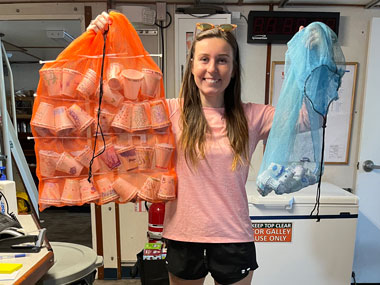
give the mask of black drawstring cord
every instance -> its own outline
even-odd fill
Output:
[[[323,172],[324,154],[325,142],[325,134],[327,119],[327,115],[325,116],[323,116],[323,121],[322,130],[323,128],[322,143],[321,155],[320,166],[319,179],[317,188],[316,201],[316,202],[310,216],[312,216],[315,210],[317,211],[316,214],[317,222],[320,222],[319,212],[320,202],[321,188],[320,190],[321,185],[321,181]]]
[[[6,206],[7,208],[6,213],[15,221],[21,226],[18,219],[17,220],[17,216],[12,212],[9,212],[9,205],[7,200],[5,196],[1,191],[0,193],[0,200],[3,199],[5,200]]]
[[[104,41],[103,52],[101,68],[100,81],[99,95],[99,99],[97,115],[97,126],[96,130],[95,137],[93,152],[91,160],[89,165],[88,182],[91,183],[92,171],[92,166],[95,158],[101,155],[106,149],[106,145],[104,135],[100,124],[100,120],[101,106],[103,94],[103,81],[104,65],[106,49],[106,41],[109,28],[108,28],[104,31],[103,35]],[[96,149],[96,145],[99,129],[102,138],[103,144],[103,148],[101,152],[96,155],[95,156]]]
[[[332,102],[332,100],[329,102],[326,111],[326,115],[324,115],[316,109],[312,101],[307,94],[306,89],[306,83],[309,79],[310,78],[312,73],[318,68],[322,67],[323,66],[330,70],[330,71],[334,73],[337,74],[337,70],[333,71],[326,65],[322,65],[318,67],[317,67],[312,70],[308,76],[305,81],[304,88],[304,94],[305,96],[309,101],[314,111],[320,115],[323,119],[323,123],[322,128],[323,128],[322,143],[321,157],[320,164],[320,169],[316,198],[316,202],[312,211],[311,212],[310,216],[312,216],[315,210],[317,210],[316,216],[317,222],[320,222],[319,209],[320,204],[321,186],[321,182],[323,171],[324,158],[325,138],[325,133],[327,121],[327,112],[329,109],[330,105]],[[341,81],[341,76],[340,79]]]

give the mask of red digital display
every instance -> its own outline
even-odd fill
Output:
[[[306,26],[311,23],[317,21],[325,23],[328,26],[338,35],[339,19],[339,13],[328,13],[306,12],[294,12],[252,11],[249,13],[248,26],[248,43],[252,43],[261,42],[266,43],[270,42],[275,43],[285,43],[290,40],[293,35],[298,31],[300,26]]]

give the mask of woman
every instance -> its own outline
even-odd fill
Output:
[[[231,25],[215,27],[209,24],[196,25],[201,31],[196,35],[191,47],[179,99],[167,100],[173,132],[177,142],[176,169],[178,180],[178,199],[166,204],[164,231],[163,235],[166,240],[168,251],[166,260],[171,284],[203,284],[206,275],[209,271],[217,284],[251,284],[253,272],[257,267],[255,249],[245,187],[249,169],[249,162],[258,142],[268,137],[274,114],[274,107],[250,103],[241,103],[240,63],[239,50],[235,37],[230,31]],[[109,15],[103,11],[87,28],[96,32],[105,30],[110,21]]]

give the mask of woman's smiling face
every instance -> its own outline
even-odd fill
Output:
[[[231,46],[222,38],[206,38],[196,43],[195,48],[192,65],[192,72],[196,84],[200,93],[202,104],[205,107],[224,107],[224,92],[230,82],[234,70],[233,57],[233,51]]]

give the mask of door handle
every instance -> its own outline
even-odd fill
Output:
[[[365,160],[367,161],[364,161],[363,166],[363,170],[366,172],[370,172],[375,169],[380,169],[380,165],[375,165],[373,161],[369,160]]]

